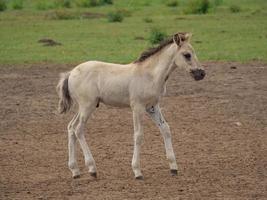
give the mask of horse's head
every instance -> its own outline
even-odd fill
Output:
[[[199,62],[194,50],[190,43],[190,39],[192,35],[189,33],[176,33],[173,37],[174,42],[177,46],[177,52],[175,55],[174,62],[176,66],[184,68],[189,72],[196,81],[201,80],[205,77],[205,73],[206,74],[204,69]]]

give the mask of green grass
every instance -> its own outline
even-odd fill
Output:
[[[112,5],[108,5],[89,8],[79,8],[74,6],[65,10],[69,12],[78,13],[83,13],[85,12],[106,14],[121,9],[127,10],[131,14],[120,23],[109,23],[106,17],[90,19],[84,19],[80,17],[64,20],[53,20],[46,16],[54,10],[47,10],[41,11],[36,9],[35,1],[31,0],[25,0],[23,6],[23,10],[13,10],[10,8],[0,13],[0,64],[36,63],[48,62],[55,63],[77,63],[89,60],[99,60],[111,62],[125,63],[130,62],[137,58],[141,52],[150,46],[149,37],[151,29],[157,28],[170,35],[178,31],[188,31],[193,33],[192,43],[200,60],[203,61],[211,60],[216,61],[236,61],[245,62],[253,60],[258,60],[267,61],[267,1],[263,0],[237,0],[233,3],[240,6],[241,11],[237,13],[231,13],[229,8],[233,1],[229,0],[224,0],[221,5],[213,9],[210,13],[203,15],[184,15],[183,10],[186,5],[186,0],[180,0],[178,7],[167,7],[165,1],[161,0],[148,1],[144,0],[114,0]],[[45,47],[36,41],[43,38],[50,38],[63,44],[61,46]],[[145,18],[151,19],[153,23],[145,23]],[[143,37],[147,40],[135,40],[135,37]]]

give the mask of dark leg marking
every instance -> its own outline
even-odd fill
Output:
[[[90,172],[90,175],[95,178],[97,178],[97,173],[95,172]]]
[[[166,122],[161,118],[161,117],[160,115],[159,120],[159,126],[160,126]]]
[[[100,104],[100,100],[98,98],[98,101],[96,107],[97,108],[98,108]]]
[[[73,179],[77,179],[80,178],[80,175],[77,175],[73,176]]]
[[[169,76],[168,74],[165,79],[165,82],[168,80]]]
[[[152,108],[147,109],[147,112],[151,113],[149,114],[154,114],[155,112],[154,106],[150,107]]]
[[[157,120],[157,116],[155,116],[156,112],[154,106],[152,106],[152,107],[147,109],[147,112],[151,115],[156,117],[154,120],[158,123],[158,126],[163,126],[161,125],[165,123],[164,118],[163,120],[160,114],[158,119]]]
[[[137,180],[144,180],[144,177],[143,176],[139,176],[134,178]]]
[[[171,169],[170,171],[172,176],[176,176],[178,173],[179,172],[175,169]]]

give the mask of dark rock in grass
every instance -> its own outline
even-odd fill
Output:
[[[107,15],[100,13],[95,13],[89,12],[85,12],[81,14],[81,17],[85,19],[90,19],[105,18],[106,16]]]
[[[38,41],[38,42],[43,44],[43,46],[53,46],[62,45],[62,44],[53,40],[53,39],[44,38],[39,40]]]
[[[141,36],[137,36],[133,39],[136,40],[145,40],[145,38]]]

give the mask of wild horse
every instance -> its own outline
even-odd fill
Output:
[[[59,96],[59,113],[66,113],[69,109],[74,101],[78,106],[78,111],[68,125],[68,136],[69,160],[68,165],[74,178],[80,177],[80,173],[76,159],[76,153],[75,144],[78,139],[84,155],[85,164],[89,169],[89,173],[96,178],[97,174],[95,162],[84,135],[84,129],[88,119],[96,108],[101,103],[108,105],[120,107],[130,107],[133,113],[134,133],[134,149],[132,161],[132,168],[136,179],[144,179],[140,167],[140,150],[143,139],[143,117],[145,113],[149,114],[151,118],[159,128],[164,140],[167,157],[172,175],[177,175],[177,166],[175,156],[172,145],[170,129],[162,114],[159,106],[159,102],[166,90],[166,83],[171,73],[177,68],[183,68],[189,72],[195,80],[200,80],[204,78],[205,72],[197,58],[193,48],[190,44],[191,33],[177,33],[170,38],[164,41],[158,46],[143,52],[137,60],[129,64],[124,65],[93,61],[86,62],[79,65],[69,72],[62,74],[57,89]]]

